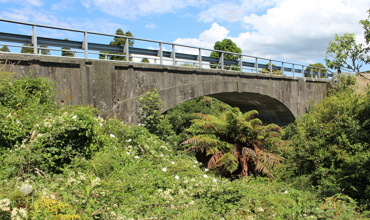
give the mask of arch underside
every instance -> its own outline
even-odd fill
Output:
[[[238,107],[242,112],[246,112],[252,110],[258,110],[259,114],[258,118],[261,119],[264,124],[274,123],[280,126],[285,126],[294,121],[294,116],[290,110],[282,103],[276,99],[269,96],[256,93],[248,93],[244,92],[240,93],[236,92],[229,92],[225,93],[221,93],[206,95],[215,98],[228,104],[234,107]]]

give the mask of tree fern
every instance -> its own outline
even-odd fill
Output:
[[[221,175],[228,176],[233,176],[238,175],[243,176],[247,176],[251,174],[256,175],[264,175],[272,178],[271,168],[281,162],[279,158],[271,153],[266,153],[263,149],[268,149],[272,146],[277,146],[281,141],[278,136],[281,128],[274,124],[264,126],[261,120],[254,117],[259,114],[256,110],[250,111],[242,114],[238,108],[234,108],[221,114],[217,117],[213,115],[195,114],[200,118],[192,120],[192,124],[187,131],[193,133],[195,136],[183,142],[182,145],[189,145],[187,151],[201,152],[212,157],[203,157],[203,159],[208,159],[208,161],[204,161],[209,169],[217,168]]]

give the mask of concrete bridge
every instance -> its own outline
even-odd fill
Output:
[[[56,84],[57,95],[55,99],[59,104],[92,105],[101,111],[102,116],[114,116],[120,118],[126,123],[137,123],[138,110],[137,99],[148,90],[158,89],[163,101],[163,112],[185,101],[201,96],[211,96],[239,108],[243,111],[258,110],[264,123],[274,123],[283,126],[293,121],[295,117],[304,113],[308,110],[310,103],[321,101],[326,95],[331,82],[326,79],[301,78],[277,75],[260,74],[236,71],[227,71],[215,69],[188,68],[180,66],[172,66],[90,59],[81,59],[61,57],[5,53],[0,53],[1,69],[23,74],[31,74],[52,79]]]

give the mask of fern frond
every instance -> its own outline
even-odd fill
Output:
[[[237,158],[235,158],[233,154],[229,152],[224,154],[223,154],[221,158],[218,159],[217,164],[218,164],[223,167],[222,168],[231,173],[232,173],[237,170],[238,166],[238,162]]]

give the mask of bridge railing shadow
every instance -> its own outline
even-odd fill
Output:
[[[74,58],[87,59],[119,60],[123,62],[148,62],[152,64],[178,66],[193,68],[212,69],[218,69],[224,71],[232,71],[281,76],[301,77],[329,79],[333,78],[335,74],[324,68],[312,67],[307,65],[281,61],[247,55],[209,49],[159,41],[138,38],[119,35],[107,34],[74,29],[37,24],[4,19],[0,19],[0,25],[4,25],[8,27],[0,29],[5,29],[12,30],[12,33],[0,32],[0,45],[11,49],[7,50],[3,49],[0,53],[27,53],[39,56],[61,56]],[[101,43],[103,37],[119,38],[124,39],[124,43],[119,46]],[[211,52],[216,52],[221,55],[219,58],[211,57]],[[233,59],[227,59],[227,57],[233,57]],[[17,31],[21,33],[13,33]],[[149,48],[148,44],[152,44]]]

